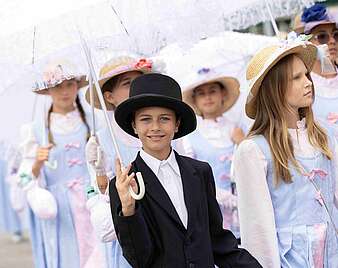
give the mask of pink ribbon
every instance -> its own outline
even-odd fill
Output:
[[[79,149],[80,148],[80,144],[79,142],[75,142],[73,143],[69,143],[64,146],[66,150],[67,151],[68,151],[73,148],[75,149]]]
[[[328,122],[332,124],[335,124],[338,120],[338,113],[336,113],[330,112],[327,117]]]
[[[232,161],[233,159],[233,155],[232,154],[230,155],[221,155],[219,158],[220,161],[222,162],[227,161],[225,160]]]
[[[220,180],[229,180],[231,178],[228,174],[224,173],[222,175],[221,173]]]
[[[81,176],[80,178],[74,179],[67,182],[66,185],[68,188],[73,189],[77,187],[78,186],[84,185],[83,184],[83,179]]]
[[[75,166],[76,165],[82,165],[83,163],[83,161],[82,160],[77,158],[72,158],[74,159],[70,159],[66,162],[68,162],[68,166],[71,167]]]
[[[323,179],[329,174],[325,171],[321,169],[314,169],[309,173],[304,173],[303,175],[307,177],[308,177],[308,179],[312,181],[314,180],[316,176],[318,176]]]

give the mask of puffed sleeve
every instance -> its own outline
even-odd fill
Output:
[[[188,137],[189,136],[186,136],[182,138],[182,145],[184,153],[181,155],[184,155],[188,157],[195,158],[195,154],[192,146],[191,145],[190,141]]]
[[[259,148],[253,140],[248,139],[243,141],[239,146],[234,157],[234,178],[236,183],[238,194],[238,204],[240,227],[242,246],[246,249],[266,268],[281,268],[277,239],[273,207],[266,179],[267,173],[267,161]]]
[[[33,125],[31,122],[30,124],[26,124],[22,126],[20,131],[21,133],[21,142],[19,148],[22,158],[22,160],[19,169],[19,174],[20,174],[24,173],[32,176],[33,178],[32,171],[32,167],[34,163],[36,156],[37,150],[39,146],[35,136],[34,134]]]

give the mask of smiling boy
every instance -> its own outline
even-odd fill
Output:
[[[234,236],[231,232],[222,228],[222,216],[215,195],[215,186],[211,168],[207,163],[178,155],[171,147],[171,141],[191,133],[196,127],[196,118],[192,109],[182,101],[181,90],[177,82],[168,76],[153,73],[140,76],[133,81],[130,90],[130,98],[119,105],[115,112],[115,118],[120,127],[129,134],[138,138],[142,143],[142,148],[133,163],[123,171],[118,161],[116,165],[116,178],[110,182],[110,193],[111,209],[116,233],[120,242],[125,257],[133,267],[175,267],[204,268],[217,266],[221,268],[226,267],[261,267],[257,261],[244,249],[240,249]],[[142,200],[136,201],[132,198],[129,192],[130,185],[137,191],[137,183],[134,177],[135,172],[141,172],[145,183],[146,193]]]

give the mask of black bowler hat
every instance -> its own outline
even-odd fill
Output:
[[[132,127],[133,116],[138,109],[146,107],[162,107],[170,109],[174,111],[180,119],[180,125],[177,133],[175,133],[174,139],[182,137],[190,133],[196,129],[196,117],[194,112],[191,107],[182,101],[182,95],[180,86],[173,78],[159,73],[148,73],[150,74],[145,74],[138,77],[132,81],[130,89],[129,98],[116,107],[115,114],[115,119],[119,126],[126,132],[135,137],[139,137],[135,133]]]

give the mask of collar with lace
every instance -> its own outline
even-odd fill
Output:
[[[65,114],[58,113],[52,112],[51,113],[51,119],[56,119],[60,118],[67,119],[73,118],[80,117],[80,113],[78,109],[76,107],[74,110],[69,112]]]
[[[166,160],[162,160],[162,161],[154,157],[147,153],[142,149],[140,151],[140,155],[143,160],[147,165],[153,172],[156,176],[158,176],[160,167],[166,164],[169,164],[170,166],[178,176],[180,176],[180,172],[179,168],[175,155],[174,150],[171,150],[171,152],[169,156]]]

